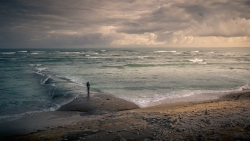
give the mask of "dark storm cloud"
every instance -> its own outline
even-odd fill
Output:
[[[215,1],[195,0],[186,1],[182,0],[171,0],[167,1],[161,0],[147,0],[143,1],[137,0],[126,0],[122,1],[116,0],[86,0],[82,1],[78,0],[44,0],[40,1],[26,0],[11,0],[13,1],[1,0],[0,5],[0,48],[11,46],[24,46],[31,47],[35,45],[72,45],[82,46],[91,45],[127,45],[140,44],[142,45],[176,43],[186,41],[188,36],[189,42],[195,42],[193,37],[206,37],[208,41],[210,36],[227,38],[236,37],[246,37],[246,43],[250,35],[250,12],[249,8],[250,0],[219,0]]]
[[[79,6],[79,1],[70,1],[73,3],[69,5],[68,1],[19,1],[15,1],[1,1],[1,19],[3,19],[0,23],[2,28],[0,30],[2,34],[1,42],[33,42],[41,40],[45,42],[52,43],[59,42],[56,44],[70,43],[81,44],[93,44],[94,42],[105,43],[105,39],[101,38],[101,34],[95,34],[91,33],[87,35],[72,35],[70,36],[65,33],[59,31],[63,30],[69,30],[76,31],[81,28],[88,28],[88,26],[94,26],[102,21],[95,20],[95,16],[97,18],[101,16],[93,14],[96,12],[91,12],[91,8],[93,7],[93,3],[90,3],[90,1],[86,1]],[[52,31],[60,32],[62,34],[51,34]],[[98,4],[94,4],[95,6]]]
[[[47,42],[49,42],[53,45],[67,46],[76,45],[95,45],[98,40],[98,43],[104,45],[108,44],[111,40],[111,38],[100,33],[94,33],[96,34],[92,34],[77,36],[61,36],[53,37],[48,39]]]
[[[248,0],[244,2],[246,5],[250,6],[250,0]]]

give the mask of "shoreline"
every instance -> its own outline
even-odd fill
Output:
[[[209,139],[210,135],[215,135],[222,140],[233,135],[225,133],[230,129],[239,135],[237,138],[241,139],[242,137],[250,140],[250,125],[244,125],[245,121],[250,121],[250,90],[244,90],[240,92],[226,93],[218,99],[199,101],[181,101],[173,103],[162,104],[145,108],[141,108],[133,103],[115,97],[111,95],[105,95],[95,94],[89,99],[85,99],[88,97],[79,97],[71,102],[63,106],[56,111],[41,113],[10,122],[0,124],[0,137],[5,139],[32,140],[60,140],[64,139],[71,140],[99,140],[99,136],[106,140],[121,139],[168,139],[176,139],[181,133],[184,140],[193,139],[199,137]]]

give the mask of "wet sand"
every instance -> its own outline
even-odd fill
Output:
[[[93,140],[135,140],[139,141],[160,140],[226,140],[250,140],[250,91],[247,90],[239,92],[233,93],[228,93],[219,99],[214,100],[181,102],[164,104],[145,108],[138,108],[138,106],[130,102],[116,98],[110,95],[95,95],[91,101],[82,97],[75,100],[62,107],[57,111],[38,114],[11,122],[0,124],[0,136],[6,140]]]

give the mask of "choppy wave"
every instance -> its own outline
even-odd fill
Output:
[[[230,67],[228,68],[233,69],[246,70],[250,70],[250,68],[249,67],[245,68],[234,67]]]
[[[1,52],[0,54],[15,54],[17,52]]]
[[[18,51],[16,52],[23,53],[27,53],[29,51]]]
[[[178,51],[173,51],[175,50],[171,51],[155,51],[153,52],[160,53],[174,53]]]
[[[48,83],[50,78],[52,77],[50,76],[49,76],[40,82],[42,83],[40,84],[47,84]]]
[[[47,69],[48,68],[36,68],[35,73],[41,75],[41,76],[45,76],[46,75],[41,72]]]
[[[214,54],[214,52],[207,52],[210,54]]]
[[[36,55],[40,54],[36,52],[30,54]]]
[[[195,50],[197,51],[190,51],[194,53],[199,53],[201,51]]]
[[[202,61],[204,60],[200,59],[195,58],[195,59],[188,60],[191,62],[197,63],[198,62],[204,62]]]
[[[91,56],[90,58],[89,54],[87,57],[87,55],[85,56],[89,59],[103,59],[112,58],[110,57],[99,57],[95,56],[97,57]]]
[[[45,53],[45,51],[29,51],[32,53]]]
[[[59,54],[65,54],[67,55],[74,54],[72,55],[77,54],[84,54],[81,52],[59,52]]]
[[[30,64],[28,65],[34,67],[34,66],[38,67],[42,65],[43,64]]]
[[[150,58],[150,56],[137,56],[137,58],[142,59],[146,58]]]
[[[116,65],[118,66],[110,65],[104,65],[101,67],[106,68],[116,68],[121,69],[125,67],[123,66]]]
[[[155,64],[128,64],[124,66],[131,67],[154,67],[158,65]]]

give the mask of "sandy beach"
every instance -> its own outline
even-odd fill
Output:
[[[46,112],[37,114],[13,121],[2,123],[0,125],[0,135],[2,139],[7,140],[52,140],[50,141],[71,140],[89,141],[96,140],[118,141],[133,140],[139,141],[162,140],[184,140],[188,141],[192,140],[207,141],[213,140],[232,141],[236,140],[245,141],[250,140],[250,90],[244,90],[240,92],[228,93],[216,100],[196,101],[185,101],[174,103],[162,104],[155,106],[144,108],[140,108],[135,104],[122,99],[116,98],[111,95],[95,94],[90,97],[79,97],[54,112]]]

